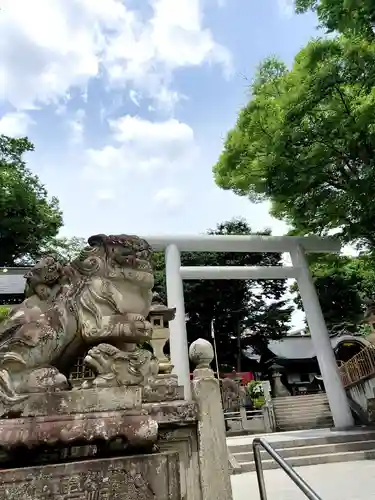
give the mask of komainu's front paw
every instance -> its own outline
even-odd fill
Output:
[[[54,367],[45,367],[36,369],[28,373],[18,387],[17,390],[22,393],[32,393],[65,390],[69,389],[70,386],[67,378]]]

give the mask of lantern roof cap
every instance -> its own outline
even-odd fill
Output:
[[[160,296],[157,292],[153,293],[152,301],[149,313],[149,317],[156,316],[162,316],[164,320],[168,322],[174,319],[176,310],[176,308],[168,308],[163,302]]]

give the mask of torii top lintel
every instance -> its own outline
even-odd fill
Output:
[[[315,236],[300,237],[288,236],[236,235],[169,235],[151,236],[141,236],[148,241],[155,251],[161,251],[170,245],[176,245],[180,251],[219,252],[257,252],[261,253],[266,252],[281,252],[279,253],[290,252],[300,246],[307,253],[335,253],[340,251],[341,245],[337,239],[333,238],[322,238]]]

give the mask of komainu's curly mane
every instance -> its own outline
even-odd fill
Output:
[[[154,283],[151,262],[152,249],[146,241],[133,235],[100,235],[89,237],[88,244],[71,263],[63,267],[52,257],[45,257],[26,275],[28,296],[3,325],[0,334],[0,410],[30,392],[42,391],[55,386],[60,388],[67,383],[63,373],[74,363],[78,354],[94,345],[105,343],[109,345],[127,345],[133,350],[138,340],[147,339],[151,334],[151,325],[145,320],[151,304],[152,295],[151,290]],[[117,352],[116,360],[120,359]]]

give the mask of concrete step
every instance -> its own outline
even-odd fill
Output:
[[[274,401],[285,401],[304,400],[315,400],[327,398],[327,397],[326,393],[319,393],[315,394],[310,394],[294,396],[278,397],[271,399]]]
[[[278,406],[274,406],[274,411],[277,412],[277,411],[284,412],[290,411],[290,412],[294,411],[298,411],[298,410],[306,412],[309,411],[317,411],[321,410],[330,409],[328,403],[324,403],[326,404],[312,405],[300,405]]]
[[[326,410],[326,411],[311,412],[311,413],[301,411],[299,412],[294,412],[289,414],[276,412],[275,413],[276,420],[285,420],[290,422],[294,420],[314,420],[315,418],[324,417],[331,417],[331,412]]]
[[[321,427],[322,428],[331,427],[333,423],[328,400],[326,394],[323,393],[314,395],[294,396],[274,399],[273,403],[276,421],[278,429],[282,431],[308,429]]]
[[[276,415],[281,415],[279,416],[285,415],[285,416],[297,414],[310,414],[331,413],[330,410],[329,405],[325,406],[321,405],[323,406],[302,408],[301,407],[279,408],[274,408]]]
[[[375,440],[375,431],[366,429],[362,431],[352,432],[350,431],[337,434],[328,431],[324,431],[324,435],[318,436],[305,437],[305,432],[303,432],[301,436],[292,432],[290,433],[277,433],[266,435],[261,435],[266,439],[270,438],[271,445],[276,449],[286,449],[300,447],[310,447],[318,445],[330,444],[334,444],[369,441]],[[229,445],[229,448],[232,454],[252,451],[252,441],[255,436],[246,439],[247,443],[241,444]],[[278,441],[274,441],[276,437]]]
[[[321,396],[294,396],[283,398],[276,398],[272,399],[272,403],[277,406],[280,405],[290,406],[291,405],[304,405],[308,404],[313,405],[328,401],[328,397],[324,394]]]
[[[316,430],[296,431],[263,435],[278,453],[293,467],[339,462],[344,462],[375,459],[375,429],[357,428],[350,431],[327,431],[321,428]],[[255,471],[252,449],[252,438],[245,438],[246,442],[237,445],[235,440],[231,440],[229,448],[238,467],[234,473],[241,473]],[[273,469],[280,466],[261,448],[262,465],[264,469]]]
[[[310,429],[331,426],[333,422],[330,410],[328,409],[323,409],[316,411],[300,411],[280,412],[279,410],[275,410],[276,425],[281,430]]]
[[[330,410],[328,403],[326,404],[322,404],[311,406],[313,405],[309,405],[303,406],[305,405],[295,406],[292,405],[288,406],[274,406],[274,411],[277,412],[277,411],[282,412],[303,411],[303,412],[325,410]]]
[[[314,401],[304,400],[299,401],[301,400],[287,402],[281,401],[273,401],[273,407],[276,408],[281,408],[302,407],[312,407],[324,405],[328,405],[329,404],[327,399],[321,399],[319,400]]]
[[[294,418],[293,420],[289,419],[276,419],[276,423],[277,427],[284,426],[292,427],[296,425],[302,425],[304,426],[308,424],[314,424],[310,429],[319,428],[319,422],[330,423],[334,422],[331,415],[320,415],[318,416],[306,416],[305,418],[299,417],[301,418]]]
[[[290,423],[301,420],[302,421],[311,420],[311,421],[315,420],[319,418],[332,418],[330,411],[322,411],[318,412],[295,412],[288,414],[275,412],[275,417],[277,421],[285,421]]]
[[[294,397],[280,398],[272,399],[272,402],[277,405],[281,405],[281,404],[285,405],[304,404],[317,404],[328,401],[328,398],[326,396],[317,398],[313,397],[309,397],[298,396]]]
[[[370,450],[354,451],[346,452],[332,453],[312,455],[295,457],[291,457],[286,460],[288,464],[294,467],[313,465],[330,463],[355,461],[364,460],[371,460],[375,459],[375,449]],[[263,469],[266,470],[278,468],[279,466],[272,458],[263,460],[262,461]],[[241,463],[241,472],[250,472],[255,471],[255,465],[254,461],[250,461]]]
[[[284,448],[275,448],[278,453],[284,458],[329,454],[346,452],[371,450],[375,449],[375,439],[371,440],[346,442],[341,443],[321,444],[309,446],[299,446]],[[232,454],[239,463],[249,462],[253,461],[253,451],[247,451],[245,452],[236,452]],[[270,458],[267,452],[261,448],[261,452],[262,460]]]
[[[330,418],[321,418],[323,419],[310,420],[288,423],[277,423],[277,427],[279,431],[284,432],[303,430],[315,429],[320,428],[324,428],[328,429],[333,427],[333,420]]]

